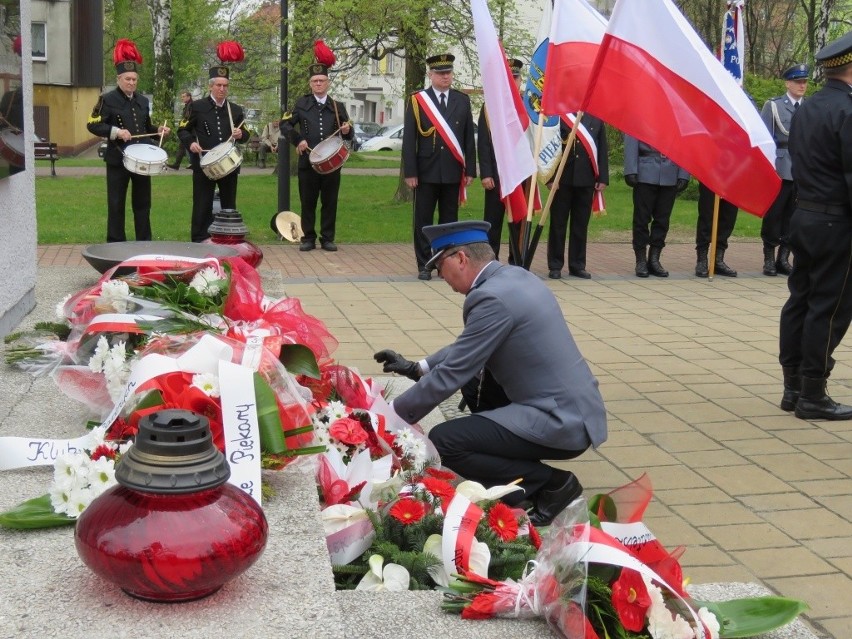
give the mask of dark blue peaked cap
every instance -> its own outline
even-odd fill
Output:
[[[433,268],[438,258],[447,250],[459,246],[475,243],[488,242],[488,231],[491,226],[487,221],[467,220],[443,224],[426,226],[421,230],[431,244],[432,256],[425,266],[427,270]]]
[[[810,69],[808,65],[804,64],[798,64],[789,68],[783,72],[782,77],[785,80],[807,79],[810,74]]]

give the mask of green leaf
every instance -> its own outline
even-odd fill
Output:
[[[705,607],[716,616],[721,626],[720,635],[721,639],[732,639],[755,636],[763,634],[792,622],[797,616],[809,607],[806,603],[799,600],[774,596],[766,596],[718,602],[693,601],[695,608]]]
[[[0,525],[14,529],[33,529],[73,525],[76,520],[59,513],[55,512],[51,504],[49,494],[28,500],[11,509],[0,514]]]
[[[254,385],[257,404],[257,414],[261,445],[261,450],[275,454],[284,453],[287,449],[285,438],[275,395],[272,389],[259,373],[254,373]]]
[[[320,379],[320,373],[316,358],[313,353],[307,346],[300,344],[284,344],[281,349],[281,353],[279,359],[285,367],[287,371],[294,375],[304,375],[316,379]]]

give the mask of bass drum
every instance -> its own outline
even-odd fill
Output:
[[[167,152],[156,145],[138,143],[127,146],[124,150],[123,162],[124,166],[128,171],[141,175],[156,175],[162,173],[165,169],[168,157]]]
[[[242,160],[242,151],[232,139],[219,144],[205,154],[200,162],[201,169],[208,178],[212,180],[222,179],[241,166]]]
[[[310,153],[309,160],[313,169],[320,174],[328,174],[342,167],[349,156],[349,151],[343,142],[342,137],[336,136],[322,141],[314,147]]]

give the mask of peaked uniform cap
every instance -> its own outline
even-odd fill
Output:
[[[491,226],[490,222],[474,220],[468,220],[436,225],[424,226],[422,231],[431,244],[432,256],[425,266],[425,270],[431,270],[444,252],[455,247],[476,243],[488,243],[488,231]]]
[[[785,80],[807,79],[810,74],[810,68],[805,64],[798,64],[789,68],[783,72],[782,77]]]
[[[449,71],[453,70],[453,64],[456,56],[446,53],[427,58],[426,63],[429,70],[438,71]]]
[[[852,30],[843,36],[823,47],[815,56],[816,60],[825,68],[834,68],[846,65],[852,62]]]

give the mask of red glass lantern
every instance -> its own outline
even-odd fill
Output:
[[[117,485],[107,490],[86,508],[76,524],[75,541],[78,553],[86,565],[101,577],[117,585],[133,597],[158,602],[182,602],[208,596],[250,567],[263,552],[267,541],[268,525],[262,509],[249,495],[227,483],[231,471],[223,455],[214,447],[207,419],[190,411],[162,410],[141,419],[135,443],[116,465]]]
[[[230,209],[222,209],[214,212],[213,216],[214,220],[208,230],[211,237],[201,242],[231,246],[235,249],[240,257],[253,267],[258,267],[264,257],[260,248],[245,238],[249,232],[238,210]]]

